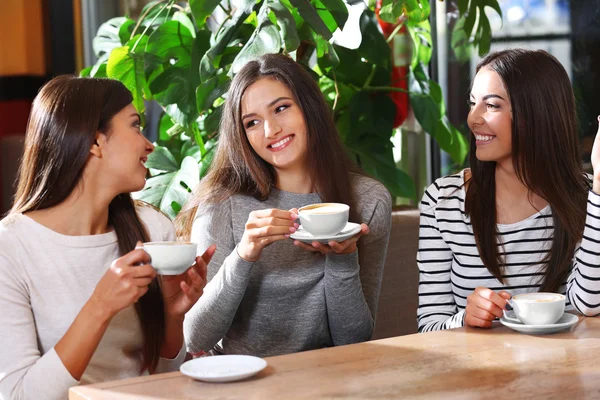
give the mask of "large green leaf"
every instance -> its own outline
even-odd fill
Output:
[[[165,192],[168,186],[172,181],[176,173],[175,171],[154,176],[146,180],[146,183],[144,189],[138,192],[132,193],[132,197],[137,200],[141,200],[151,204],[156,207],[160,207],[161,200],[163,199]]]
[[[214,10],[219,4],[222,0],[189,0],[190,7],[198,28],[201,29],[205,23],[208,16],[210,16]]]
[[[307,0],[288,0],[296,9],[298,13],[312,28],[315,32],[321,35],[328,40],[332,38],[332,33],[327,25],[323,20],[313,5]]]
[[[147,162],[145,164],[147,168],[159,171],[166,172],[170,172],[177,171],[178,165],[175,158],[171,152],[165,147],[157,146],[153,152],[149,154]]]
[[[121,40],[119,36],[119,31],[122,24],[129,20],[125,17],[117,17],[111,19],[100,26],[92,44],[96,57],[101,57],[104,53],[109,54],[112,50],[121,46]]]
[[[362,87],[370,73],[372,68],[367,62],[363,61],[357,51],[351,50],[341,46],[333,44],[333,47],[340,61],[339,63],[335,68],[335,78],[333,73],[328,73],[327,76],[332,79],[337,79],[337,81]]]
[[[121,24],[118,33],[121,44],[122,45],[126,45],[129,40],[131,39],[131,35],[133,30],[135,26],[135,21],[132,20],[128,18]]]
[[[390,23],[396,23],[400,17],[404,12],[404,5],[403,1],[393,0],[383,0],[382,5],[379,16],[384,21]]]
[[[276,23],[280,30],[281,37],[284,42],[286,52],[290,52],[296,50],[300,44],[300,40],[297,32],[296,23],[292,14],[281,2],[274,0],[267,0],[269,8],[276,18]]]
[[[455,162],[461,164],[464,160],[467,150],[467,146],[461,133],[455,128],[450,123],[445,115],[445,107],[443,101],[441,89],[438,84],[429,78],[423,66],[420,63],[416,68],[409,73],[410,101],[416,118],[426,132],[435,138],[441,149],[449,153]]]
[[[164,212],[173,220],[178,212],[188,199],[192,191],[199,183],[200,174],[198,162],[192,157],[188,156],[183,159],[180,168],[166,188],[159,207]]]
[[[459,0],[457,1],[458,9],[460,14],[465,14],[468,9],[469,1],[470,0]]]
[[[457,59],[462,62],[470,61],[473,48],[478,48],[479,57],[485,56],[489,51],[491,45],[492,33],[488,17],[485,11],[485,7],[490,7],[496,11],[502,19],[502,12],[497,0],[461,0],[459,3],[459,17],[453,28],[452,35],[451,46]]]
[[[106,71],[109,78],[116,79],[122,82],[131,92],[133,96],[133,105],[141,116],[143,121],[145,108],[143,94],[146,83],[144,71],[143,59],[140,55],[130,53],[129,46],[123,46],[113,50],[108,59]]]
[[[389,70],[391,63],[391,52],[390,48],[382,34],[380,33],[378,21],[374,13],[370,9],[365,9],[360,17],[359,22],[362,40],[358,50],[359,54],[368,61]]]
[[[413,48],[411,65],[413,69],[420,63],[427,65],[431,59],[433,51],[433,43],[431,35],[431,29],[429,21],[425,21],[414,24],[409,23],[407,27],[409,33],[413,41]]]
[[[339,66],[340,60],[332,44],[328,41],[317,35],[315,35],[315,41],[317,45],[317,61],[320,68],[327,70]]]
[[[282,46],[281,38],[277,29],[273,24],[265,24],[260,27],[238,55],[232,65],[231,70],[233,73],[237,73],[247,62],[255,59],[262,55],[270,53],[278,53]]]
[[[255,59],[262,55],[270,53],[278,53],[282,46],[281,38],[278,30],[269,17],[269,4],[266,0],[261,7],[257,18],[258,24],[257,28],[242,50],[237,56],[231,67],[230,72],[234,74],[238,72],[247,62]]]
[[[320,0],[325,6],[330,13],[332,14],[336,21],[339,28],[343,29],[347,21],[349,13],[348,14],[348,9],[346,5],[343,0]]]
[[[148,27],[152,31],[157,27],[161,25],[169,19],[171,12],[171,7],[169,2],[162,1],[152,1],[145,5],[142,9],[140,13],[140,18],[143,18],[140,25],[145,28]]]
[[[214,43],[208,51],[203,56],[200,63],[200,75],[201,81],[205,81],[215,75],[219,64],[220,57],[228,46],[230,42],[235,36],[238,30],[253,11],[256,5],[256,0],[238,0],[238,7],[231,19],[225,22],[217,35]]]
[[[430,13],[430,0],[403,0],[405,4],[405,11],[408,17],[410,23],[419,23],[428,20]]]
[[[348,18],[348,11],[346,6],[342,0],[311,0],[311,2],[317,11],[318,14],[327,26],[330,32],[334,32],[339,28],[342,30]]]
[[[181,22],[172,20],[164,23],[156,30],[151,34],[146,47],[146,52],[155,57],[162,63],[171,61],[171,59],[176,59],[179,66],[185,66],[191,64],[192,45],[194,41],[194,34]]]
[[[107,77],[106,70],[106,64],[108,60],[109,56],[109,53],[104,53],[98,60],[91,69],[90,71],[90,75],[91,77],[100,78]]]
[[[216,99],[220,97],[227,92],[230,79],[227,75],[221,74],[207,80],[198,87],[196,91],[196,99],[198,107],[198,112],[202,113],[210,108]]]

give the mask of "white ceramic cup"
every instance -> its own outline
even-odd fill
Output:
[[[555,293],[540,292],[536,293],[530,293],[515,295],[508,301],[513,309],[516,316],[524,325],[548,325],[556,323],[560,319],[564,313],[566,301],[566,296]]]
[[[197,243],[181,242],[176,242],[147,242],[143,244],[143,248],[150,256],[152,265],[159,275],[177,275],[183,273],[195,262],[197,247]]]
[[[343,230],[347,223],[349,218],[349,206],[341,203],[318,203],[305,206],[299,209],[299,216],[302,227],[308,232],[314,236],[332,236],[336,235]]]

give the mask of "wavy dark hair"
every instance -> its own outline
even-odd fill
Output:
[[[307,156],[314,188],[324,202],[338,202],[350,205],[351,217],[356,220],[357,214],[351,187],[351,174],[363,174],[347,154],[339,137],[331,112],[317,84],[303,67],[287,56],[280,54],[268,54],[248,63],[235,75],[228,92],[220,124],[219,141],[211,168],[182,210],[176,219],[179,237],[189,238],[193,221],[198,205],[217,204],[238,193],[246,194],[261,200],[267,199],[276,181],[275,170],[252,149],[243,125],[241,110],[242,97],[249,86],[263,78],[274,79],[283,84],[291,91],[304,116],[307,129]]]
[[[551,248],[543,262],[545,272],[539,291],[555,292],[566,281],[576,245],[582,238],[586,215],[587,194],[590,188],[590,183],[583,170],[579,148],[575,98],[567,72],[557,59],[544,50],[511,49],[490,54],[480,62],[476,69],[489,68],[499,75],[509,96],[512,113],[512,163],[517,176],[530,192],[539,196],[548,202],[552,210],[554,230]],[[498,251],[498,243],[495,174],[496,162],[477,160],[475,141],[471,135],[470,154],[471,177],[468,182],[465,204],[465,211],[470,217],[480,257],[487,268],[499,281],[503,282],[501,267],[503,260]]]
[[[89,151],[95,140],[98,131],[110,135],[112,117],[132,102],[132,96],[128,89],[119,81],[107,79],[83,78],[65,75],[54,78],[42,88],[33,103],[26,132],[23,158],[20,167],[15,200],[10,213],[21,213],[53,207],[66,199],[80,182],[89,155]],[[164,340],[165,322],[162,297],[158,281],[154,280],[150,285],[147,293],[139,299],[135,307],[141,322],[144,340],[142,359],[142,370],[155,371],[160,355],[160,348]],[[116,232],[120,255],[125,254],[134,249],[137,241],[147,242],[149,238],[146,228],[136,213],[135,205],[129,193],[116,196],[109,205],[109,223]]]

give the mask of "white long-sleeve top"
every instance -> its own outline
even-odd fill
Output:
[[[110,265],[119,256],[117,238],[114,232],[89,236],[68,236],[57,233],[21,214],[13,214],[0,221],[0,399],[66,399],[69,388],[80,383],[69,374],[53,347],[64,335]],[[81,380],[84,384],[139,376],[143,338],[139,319],[133,306],[120,312],[112,319]],[[175,240],[174,227],[167,218],[150,207],[138,207],[138,213],[145,224],[152,241]],[[160,359],[157,373],[177,369],[186,355],[183,349],[174,360]]]
[[[502,267],[504,284],[500,283],[485,267],[479,255],[469,218],[465,213],[465,201],[464,170],[459,173],[441,178],[428,187],[421,201],[420,234],[417,262],[420,273],[418,319],[419,332],[423,332],[454,328],[463,326],[467,297],[478,287],[486,287],[495,291],[504,290],[513,295],[538,291],[544,276],[543,260],[552,245],[553,229],[552,211],[550,205],[524,220],[510,224],[497,224],[500,240],[498,252],[505,258]],[[596,315],[600,313],[600,196],[590,190],[588,198],[586,224],[582,241],[576,248],[568,279],[559,289],[559,293],[568,294],[567,307],[573,307],[583,315]]]

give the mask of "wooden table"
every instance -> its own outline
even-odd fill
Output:
[[[416,335],[398,337],[352,345],[267,358],[268,367],[255,377],[248,380],[234,383],[205,383],[193,380],[177,372],[71,388],[69,400],[140,399],[262,399],[321,398],[384,399],[412,398],[429,399],[476,398],[499,399],[507,398],[550,399],[600,398],[600,318],[580,318],[579,323],[564,333],[542,336],[531,336],[517,333],[500,325],[488,330],[466,328]]]

